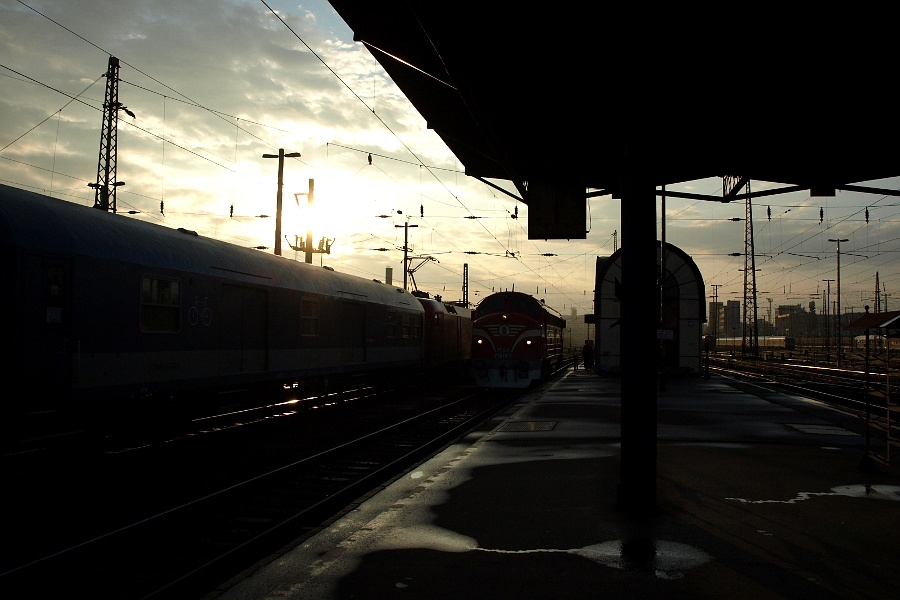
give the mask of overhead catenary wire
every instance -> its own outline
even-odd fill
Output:
[[[174,147],[192,154],[212,164],[218,168],[222,168],[234,173],[240,174],[238,170],[232,167],[224,161],[220,161],[203,154],[185,144],[174,141],[173,132],[167,127],[165,131],[159,132],[137,120],[125,122],[126,124],[142,134],[151,136],[162,141],[164,147],[170,144]],[[216,111],[203,106],[186,95],[179,92],[170,86],[149,75],[143,70],[123,59],[122,64],[145,76],[172,91],[175,95],[158,92],[131,82],[126,83],[144,91],[161,96],[165,102],[169,100],[175,101],[205,110],[222,118],[226,114],[221,111]],[[420,161],[416,164],[427,168],[432,177],[442,185],[451,195],[457,204],[471,214],[471,212],[459,196],[448,189],[446,184],[437,176],[436,171],[458,172],[458,170],[446,169],[425,165]],[[521,253],[517,251],[512,251],[500,241],[484,224],[480,224],[484,229],[499,245],[503,249],[503,253],[488,253],[496,256],[511,257],[521,260]],[[103,52],[109,54],[101,45],[94,43],[55,20],[48,17],[39,11],[33,11],[82,40],[88,43],[94,48]],[[143,218],[154,219],[159,219],[160,215],[150,210],[130,204],[123,197],[123,206],[135,209],[129,212],[139,212],[143,214]],[[165,213],[170,217],[178,215],[185,216],[195,213],[174,208],[167,204]],[[130,190],[123,193],[139,198],[153,199],[143,194],[136,194]],[[77,181],[86,181],[82,178],[76,177],[63,173],[64,177],[69,177]],[[168,156],[164,154],[163,163],[164,167],[168,162]],[[429,201],[447,204],[431,197]],[[232,126],[247,131],[238,125],[232,122]],[[95,110],[100,111],[99,106],[90,106]],[[61,91],[50,86],[44,86],[59,92]],[[18,74],[26,80],[30,78],[22,74]],[[43,167],[32,165],[36,168],[47,170]],[[22,5],[32,9],[26,4],[21,1]],[[23,164],[30,164],[25,161],[19,161]],[[412,155],[418,159],[417,155],[411,152]],[[492,269],[485,268],[489,273]],[[255,139],[262,139],[255,135]],[[162,191],[163,198],[166,192]],[[217,213],[208,213],[213,216]],[[52,118],[52,114],[46,118]],[[55,168],[49,171],[55,172]],[[268,144],[273,148],[273,144]]]
[[[845,230],[838,231],[834,227],[857,228],[858,236],[862,236],[864,232],[861,226],[863,219],[863,212],[850,219],[844,220],[842,225],[838,223],[838,219],[842,218],[845,212],[855,205],[860,204],[859,200],[853,200],[859,196],[850,195],[841,197],[834,201],[829,201],[826,205],[826,216],[834,219],[831,223],[826,219],[823,225],[818,225],[818,212],[820,200],[799,200],[793,203],[789,200],[783,201],[776,204],[771,204],[773,214],[770,228],[766,231],[764,223],[760,230],[772,234],[771,242],[762,247],[757,239],[757,250],[769,254],[775,258],[766,259],[761,266],[765,266],[768,273],[762,273],[769,276],[776,275],[780,277],[797,279],[804,269],[810,268],[810,262],[819,263],[818,269],[829,268],[831,266],[827,260],[803,259],[792,257],[789,253],[801,251],[806,252],[812,251],[821,252],[820,256],[827,256],[820,247],[822,238],[826,237],[821,230],[830,225],[834,226],[831,230],[835,234],[839,233],[841,237],[848,237]],[[480,226],[485,226],[504,243],[496,247],[514,252],[518,260],[527,262],[544,276],[550,279],[554,278],[553,267],[543,264],[548,262],[554,265],[558,259],[554,258],[548,261],[541,258],[538,264],[530,255],[542,253],[535,248],[550,248],[543,244],[530,245],[523,242],[522,237],[523,228],[518,227],[509,234],[509,239],[507,239],[508,230],[495,219],[490,220],[496,213],[487,213],[478,206],[468,200],[466,191],[460,194],[460,190],[453,187],[452,176],[449,180],[444,173],[450,171],[434,166],[435,160],[426,157],[435,175],[450,183],[450,190],[466,204],[473,208],[473,214],[483,218],[478,219]],[[847,265],[858,264],[862,268],[869,268],[868,265],[877,262],[890,262],[889,256],[892,256],[894,242],[889,241],[894,237],[891,233],[893,225],[886,220],[892,211],[885,207],[892,205],[896,205],[896,202],[883,202],[880,206],[884,207],[880,212],[877,203],[866,201],[865,205],[859,206],[862,211],[864,206],[870,207],[872,217],[870,226],[865,230],[865,234],[871,237],[871,243],[866,244],[866,251],[871,253],[869,259],[857,261],[848,261]],[[430,202],[447,202],[440,192],[432,194],[434,187],[430,190],[423,190],[425,194],[426,214],[431,225],[441,228],[441,224],[437,223],[438,214],[450,216],[453,211],[436,209],[428,211]],[[377,166],[383,174],[392,176],[394,183],[403,185],[404,179],[395,172],[399,171],[388,164],[386,160],[394,160],[390,151],[375,152]],[[9,158],[20,160],[24,158],[22,163],[38,165],[34,167],[43,169],[39,175],[43,178],[43,173],[54,173],[55,168],[45,169],[50,165],[49,160],[45,163],[39,160],[32,160],[30,156],[11,153]],[[690,207],[696,204],[673,205],[676,209],[670,212],[668,219],[674,221],[683,219],[690,223],[685,217],[689,217],[694,210]],[[182,103],[186,106],[195,106],[195,104],[183,99],[184,95],[177,93],[158,92],[148,89],[158,87],[154,84],[148,84],[147,90],[170,99],[169,107],[175,106],[175,102]],[[606,218],[601,204],[592,202],[592,218],[594,233],[590,234],[594,237],[598,229],[597,220]],[[213,163],[220,163],[231,168],[231,173],[239,173],[241,177],[247,175],[247,170],[242,168],[238,163],[229,156],[229,160],[223,161],[213,158]],[[170,208],[170,199],[166,199],[166,214],[188,214],[188,206],[177,207],[177,198],[173,196]],[[443,233],[455,242],[457,247],[464,251],[471,247],[458,238],[449,234],[447,227],[443,227]],[[175,143],[179,143],[177,127],[171,126],[167,130],[168,135],[162,135],[159,139],[172,139]],[[246,120],[242,115],[239,125],[243,128],[255,134],[260,135],[259,129],[247,125]],[[711,258],[716,262],[710,262],[709,273],[714,273],[726,260]],[[62,173],[56,179],[57,185],[61,184],[65,187],[69,182],[64,180],[72,176],[66,173]],[[43,139],[47,139],[47,144],[53,144],[48,125],[44,124]],[[170,156],[177,156],[181,150],[169,152],[171,148],[166,148],[165,164],[170,164]],[[378,110],[383,114],[379,115],[390,123],[389,113],[384,112],[384,105],[379,101]],[[152,131],[156,130],[145,122],[138,120],[132,124]],[[197,144],[183,143],[180,145],[193,150],[199,150],[202,154],[206,149],[199,149]],[[67,167],[66,162],[58,162],[56,168],[72,173],[73,169]],[[371,85],[367,85],[367,91],[364,97],[370,107],[374,105],[369,95],[371,91]],[[434,235],[435,245],[451,247],[444,243],[436,231]],[[693,254],[697,256],[715,256],[711,253],[706,252],[702,250]],[[292,23],[292,16],[288,13],[281,12],[285,21]],[[236,126],[233,116],[225,115],[231,118],[229,129],[233,132]],[[131,199],[134,204],[141,205],[141,197],[134,195]],[[484,264],[493,266],[494,258],[484,257]],[[482,236],[483,241],[482,246],[492,246],[493,242]],[[566,274],[567,266],[558,266],[557,269],[560,274]],[[63,135],[65,135],[67,113],[63,113]],[[720,209],[721,205],[715,205],[715,214],[727,214]],[[90,44],[96,49],[106,51],[100,47],[108,44],[103,43],[99,44]],[[54,88],[65,90],[69,86],[56,84]],[[850,273],[854,270],[850,267],[846,276],[848,281],[852,281]],[[37,118],[53,118],[53,115],[40,114]],[[714,226],[706,231],[713,231],[718,235],[718,227]],[[400,161],[406,158],[401,152],[397,152]],[[299,45],[292,41],[287,43],[299,49]],[[677,244],[679,242],[673,234],[670,240]],[[268,136],[268,132],[263,132],[260,139],[264,139]],[[807,224],[815,224],[815,227],[805,230]],[[834,207],[842,207],[841,213],[835,212]],[[242,143],[247,141],[245,134],[241,134]],[[796,231],[804,231],[799,237],[795,237]],[[807,281],[814,281],[818,275],[814,275]],[[135,131],[142,137],[147,136],[143,132]],[[78,88],[87,83],[87,79],[83,83],[79,82]],[[272,128],[271,132],[284,130],[277,128]],[[456,205],[456,200],[452,200],[448,205]],[[0,147],[9,140],[10,136],[0,144]],[[322,57],[328,59],[330,55],[324,53]],[[352,80],[347,79],[348,84],[355,85]],[[40,5],[34,4],[43,10],[45,5]],[[719,245],[721,247],[728,246],[727,242]],[[133,77],[132,79],[140,83],[139,78]],[[144,71],[152,72],[154,70],[145,68]],[[238,206],[240,212],[249,212],[242,209]],[[698,217],[703,218],[704,214],[697,214]],[[779,236],[783,231],[782,239],[779,241]],[[21,131],[16,131],[14,135],[19,135]],[[231,190],[232,194],[236,186],[232,186]],[[473,245],[473,249],[483,250]],[[467,228],[472,231],[480,228]],[[255,12],[260,13],[261,11],[254,8]],[[394,145],[389,142],[386,147]],[[257,125],[266,126],[263,122]],[[205,119],[207,123],[213,119]],[[879,221],[878,217],[886,217]],[[297,32],[305,35],[302,30]],[[87,40],[84,36],[78,36],[81,38]],[[404,134],[399,129],[397,133]],[[727,262],[733,265],[733,260]],[[96,74],[92,73],[91,80]],[[196,98],[197,94],[190,94]],[[355,145],[351,141],[349,146]],[[506,260],[506,264],[513,264]],[[25,2],[19,3],[28,6]],[[10,169],[17,168],[11,165]],[[224,206],[227,210],[227,201]],[[62,16],[56,18],[63,20]],[[425,154],[419,154],[423,156],[430,156]],[[26,11],[18,11],[22,14]],[[267,25],[271,31],[271,25]],[[178,88],[177,84],[172,88]],[[211,110],[204,107],[203,110]],[[228,151],[222,154],[230,154]],[[220,168],[214,165],[214,169]],[[76,177],[73,181],[79,181]],[[29,179],[29,183],[35,182]],[[123,188],[124,192],[129,188]],[[794,200],[798,196],[792,196]],[[875,255],[878,251],[881,255]],[[373,151],[378,149],[372,147]],[[171,81],[166,82],[171,85]],[[63,103],[59,101],[57,105]],[[229,112],[239,112],[233,110]],[[163,143],[168,146],[168,142]],[[408,164],[418,164],[412,162]],[[596,209],[600,205],[600,210]],[[812,269],[817,269],[814,265]],[[887,284],[890,285],[890,279]],[[88,99],[88,103],[92,102]],[[10,66],[17,66],[12,64]]]
[[[373,115],[385,128],[421,166],[425,168],[434,179],[447,190],[450,194],[464,209],[469,210],[458,196],[452,193],[446,185],[407,144],[380,115],[376,113],[356,91],[325,61],[297,33],[265,0],[259,0],[295,37],[299,41],[318,59],[361,104],[369,109]],[[482,228],[503,248],[503,243],[492,234],[488,228],[481,224]]]
[[[226,113],[209,109],[189,96],[178,91],[126,60],[120,60],[123,64],[174,93],[177,96],[170,96],[130,82],[128,83],[148,92],[157,94],[166,99],[170,98],[207,111],[211,114],[224,119]],[[227,165],[203,155],[189,148],[185,145],[172,142],[169,136],[156,133],[133,122],[127,123],[142,132],[162,140],[171,142],[173,146],[190,153],[210,162],[218,167],[223,168],[232,172],[238,172]],[[54,19],[20,0],[20,4],[85,42],[94,48],[106,54],[112,54],[100,45],[95,43]],[[425,166],[434,179],[446,188],[446,184],[437,177],[433,168],[424,164],[415,152],[410,149],[377,113],[376,117],[385,127],[407,150],[418,162],[417,164]],[[263,4],[310,50],[343,85],[352,91],[349,85],[314,51],[296,33],[287,23],[264,2]],[[468,211],[468,209],[459,197],[448,190],[458,204]],[[505,246],[482,224],[483,229],[488,232],[501,247]],[[353,92],[356,97],[365,105],[365,101]],[[507,255],[516,255],[506,250]],[[253,135],[254,138],[261,140],[258,136]],[[24,74],[18,74],[28,79]],[[268,145],[274,148],[274,143]]]

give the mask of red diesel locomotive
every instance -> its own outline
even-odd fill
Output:
[[[477,385],[485,387],[528,387],[531,383],[543,379],[562,358],[563,331],[566,325],[565,320],[532,296],[518,292],[499,292],[486,297],[475,310],[473,322],[473,334],[472,369]]]

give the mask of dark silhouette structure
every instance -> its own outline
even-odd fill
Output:
[[[647,6],[599,3],[566,10],[527,10],[519,2],[454,3],[396,0],[374,3],[331,0],[333,6],[377,59],[474,178],[511,180],[529,211],[529,235],[534,238],[585,238],[585,197],[608,194],[621,200],[623,337],[635,341],[622,357],[622,447],[621,506],[640,510],[655,507],[656,455],[656,382],[643,374],[656,371],[655,357],[639,356],[640,349],[655,341],[658,313],[656,272],[656,197],[667,184],[709,177],[723,177],[723,196],[666,192],[668,197],[688,197],[724,202],[746,199],[747,181],[760,180],[780,184],[757,195],[808,189],[812,195],[833,195],[836,189],[867,191],[878,187],[861,183],[900,174],[890,144],[900,131],[888,95],[873,93],[890,71],[892,33],[885,21],[826,11],[779,12],[751,11],[740,5],[724,7]],[[823,41],[824,32],[842,32]]]

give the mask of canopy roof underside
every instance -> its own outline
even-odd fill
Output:
[[[889,84],[892,33],[885,18],[821,12],[769,13],[748,7],[691,9],[682,4],[625,9],[611,3],[593,3],[590,8],[542,4],[531,8],[518,2],[433,2],[426,0],[393,0],[363,3],[352,0],[330,0],[354,32],[355,40],[365,43],[407,97],[463,164],[469,176],[512,181],[526,203],[543,199],[533,194],[538,184],[555,189],[596,189],[616,194],[624,173],[637,174],[658,186],[729,174],[823,191],[900,174],[891,152],[899,131]]]

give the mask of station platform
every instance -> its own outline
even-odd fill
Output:
[[[896,597],[900,589],[900,477],[896,470],[859,470],[865,447],[860,419],[812,402],[719,377],[670,379],[658,398],[658,459],[657,512],[639,517],[618,509],[620,381],[574,370],[534,390],[483,431],[474,433],[402,476],[309,539],[273,558],[210,596],[224,600],[297,599],[497,599],[712,598],[745,599],[791,598],[840,599]]]

